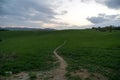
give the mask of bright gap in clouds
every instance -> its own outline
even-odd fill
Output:
[[[59,8],[58,7],[58,11],[61,10],[65,10],[68,12],[64,15],[59,15],[56,17],[61,19],[58,21],[63,22],[73,25],[82,26],[91,25],[92,23],[85,18],[89,17],[96,16],[101,13],[107,14],[108,15],[112,15],[118,13],[118,11],[111,9],[110,9],[103,5],[95,2],[96,1],[86,2],[82,2],[79,0],[73,0],[72,2],[68,1],[67,3],[67,1],[63,2],[62,6]]]

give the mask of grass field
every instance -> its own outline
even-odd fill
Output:
[[[0,41],[0,74],[4,74],[6,70],[7,71],[11,71],[15,73],[23,71],[35,71],[42,70],[40,71],[49,70],[59,64],[55,64],[56,59],[54,56],[53,51],[57,46],[61,44],[65,41],[67,41],[65,45],[59,50],[60,55],[66,60],[68,64],[68,68],[67,69],[68,73],[66,75],[69,79],[70,80],[81,80],[78,78],[72,78],[70,74],[72,72],[82,69],[86,69],[91,73],[99,73],[105,76],[110,80],[120,80],[120,73],[119,75],[120,69],[120,31],[107,32],[103,32],[91,30],[65,30],[61,31],[4,31],[0,32],[0,39],[2,39],[2,41]]]

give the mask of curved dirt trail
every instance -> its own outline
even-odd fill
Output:
[[[65,60],[60,56],[59,56],[57,52],[59,48],[60,49],[63,45],[64,46],[66,42],[65,40],[64,43],[56,48],[53,52],[55,56],[56,56],[59,61],[60,65],[55,71],[54,73],[54,77],[53,80],[67,80],[65,76],[65,75],[67,71],[66,70],[67,64]]]
[[[59,46],[56,48],[55,48],[53,52],[55,56],[58,60],[60,64],[58,67],[52,70],[45,72],[32,72],[36,74],[37,78],[34,80],[67,80],[65,76],[66,72],[67,73],[66,69],[67,65],[66,61],[60,56],[58,54],[58,49],[59,49],[63,46],[65,45],[66,41],[64,41],[64,43]],[[27,72],[19,72],[21,73],[11,75],[11,76],[7,78],[7,77],[4,79],[4,76],[3,79],[0,77],[0,80],[27,80],[31,80],[30,77],[29,73]]]

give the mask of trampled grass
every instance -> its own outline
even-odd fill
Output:
[[[4,31],[0,32],[0,37],[2,40],[0,43],[0,73],[2,74],[6,71],[11,71],[15,73],[18,72],[23,71],[42,70],[48,70],[55,66],[54,62],[57,60],[54,57],[53,51],[57,46],[61,44],[66,40],[67,42],[59,51],[60,55],[64,57],[68,64],[68,73],[78,70],[82,68],[86,69],[90,72],[100,73],[107,77],[111,80],[118,80],[120,79],[119,75],[120,69],[120,31],[106,32],[102,32],[91,30],[65,30],[63,31],[50,31],[46,32],[40,31]]]

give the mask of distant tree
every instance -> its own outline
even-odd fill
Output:
[[[0,26],[0,31],[2,31],[1,27]],[[0,39],[0,43],[2,40],[3,39]]]
[[[97,30],[101,31],[101,26],[100,28],[99,26]]]
[[[110,25],[109,26],[101,27],[93,27],[91,28],[97,31],[106,32],[107,31],[112,32],[114,30],[120,30],[120,26],[116,26]]]
[[[106,27],[109,32],[112,32],[114,26],[111,25]]]
[[[118,27],[114,27],[114,30],[120,30],[120,26],[116,26]]]
[[[8,31],[8,30],[1,28],[0,27],[0,31]]]

